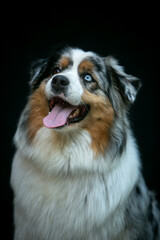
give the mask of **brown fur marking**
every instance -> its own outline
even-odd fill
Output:
[[[91,62],[87,60],[85,60],[81,62],[78,68],[78,70],[80,74],[84,72],[87,72],[92,73],[94,69],[94,64]]]
[[[60,65],[62,69],[64,69],[68,67],[70,63],[70,59],[67,57],[62,57],[59,62],[59,66]]]
[[[32,140],[36,134],[39,129],[43,126],[43,118],[47,115],[49,111],[49,107],[47,99],[46,99],[44,91],[45,87],[45,82],[42,82],[42,83],[39,88],[34,91],[34,92],[30,97],[29,106],[30,104],[30,111],[28,123],[29,123],[28,137]]]
[[[109,143],[110,137],[110,130],[112,126],[114,119],[114,111],[112,107],[110,102],[104,98],[100,96],[93,94],[86,90],[84,90],[84,94],[83,94],[82,98],[85,103],[90,105],[90,110],[84,122],[82,127],[90,133],[92,139],[92,143],[91,146],[93,149],[96,155],[100,154],[104,154],[107,147]]]

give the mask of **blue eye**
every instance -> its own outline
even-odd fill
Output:
[[[84,80],[88,82],[91,82],[93,79],[91,75],[90,74],[86,74],[84,77]]]

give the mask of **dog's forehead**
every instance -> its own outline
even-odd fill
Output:
[[[74,49],[70,48],[66,50],[65,50],[62,55],[61,57],[64,59],[67,58],[69,59],[70,63],[73,67],[78,68],[78,67],[82,62],[87,60],[93,62],[91,63],[95,63],[93,64],[102,68],[103,62],[101,58],[102,57],[99,57],[96,53],[89,51],[84,51],[80,49]]]
[[[89,58],[90,56],[90,58],[95,56],[96,55],[92,52],[86,52],[80,49],[72,49],[71,54],[71,56],[73,63],[79,65],[83,60]]]

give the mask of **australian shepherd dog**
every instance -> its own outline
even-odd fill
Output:
[[[11,183],[14,193],[14,204],[15,240],[154,240],[160,240],[160,216],[154,194],[147,189],[141,173],[141,166],[139,154],[135,140],[131,130],[127,116],[130,105],[134,102],[141,84],[138,78],[127,74],[117,60],[110,56],[104,58],[91,51],[86,52],[77,48],[66,47],[57,52],[53,51],[47,59],[41,59],[34,63],[31,70],[30,93],[27,103],[22,113],[14,139],[16,151],[13,161],[11,177]]]

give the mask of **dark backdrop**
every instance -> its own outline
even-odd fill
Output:
[[[122,19],[121,16],[111,15],[109,17],[107,12],[103,12],[97,17],[97,11],[88,16],[88,9],[77,14],[76,10],[68,14],[56,14],[53,10],[52,14],[44,12],[38,13],[34,13],[21,11],[17,14],[18,11],[7,15],[10,17],[8,23],[3,24],[3,33],[1,27],[1,39],[5,41],[1,45],[2,62],[1,67],[3,73],[2,78],[1,92],[2,98],[1,113],[2,125],[1,123],[2,140],[4,147],[2,144],[1,171],[3,179],[2,184],[2,196],[3,204],[1,205],[1,220],[4,224],[5,239],[12,239],[12,233],[13,227],[12,222],[12,192],[9,184],[11,164],[14,151],[14,147],[12,143],[12,139],[16,129],[18,119],[26,101],[29,90],[28,86],[30,66],[31,62],[37,59],[46,57],[52,47],[53,46],[62,42],[88,50],[92,50],[97,52],[103,56],[110,54],[118,58],[121,65],[125,66],[126,72],[136,76],[142,80],[143,84],[136,101],[130,112],[130,118],[139,147],[142,159],[143,173],[148,187],[156,192],[158,198],[160,201],[159,160],[159,86],[159,70],[160,66],[159,57],[158,18],[152,14],[152,19],[148,16],[140,16],[138,20],[135,14]]]

